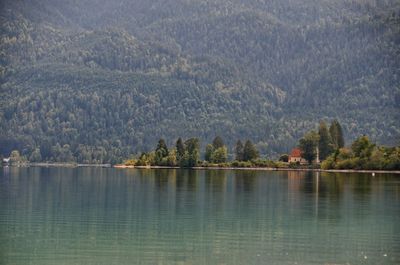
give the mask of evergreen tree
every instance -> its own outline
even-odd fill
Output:
[[[299,142],[299,148],[300,148],[302,152],[301,153],[302,157],[307,160],[309,164],[313,164],[311,163],[316,159],[317,153],[317,148],[319,139],[319,135],[315,131],[311,131],[305,135],[304,136]]]
[[[212,144],[208,144],[206,147],[205,156],[205,161],[211,162],[211,160],[214,150],[214,148]]]
[[[188,167],[192,167],[197,166],[199,158],[200,153],[199,149],[200,143],[198,138],[191,138],[186,141],[185,142],[185,155],[187,151],[188,156],[188,160],[186,164]]]
[[[327,127],[325,122],[321,121],[319,127],[319,133],[318,131],[319,137],[318,147],[319,151],[319,157],[321,161],[326,159],[332,152],[333,150],[333,146],[330,134]]]
[[[162,155],[162,157],[167,157],[169,153],[169,151],[164,139],[161,138],[158,142],[157,149],[156,147],[156,152],[159,151],[161,151]]]
[[[185,150],[185,148],[183,142],[181,138],[179,138],[176,143],[176,157],[179,163],[184,154]]]
[[[164,139],[161,138],[158,143],[157,147],[155,151],[155,161],[156,165],[164,165],[163,162],[163,160],[167,160],[163,158],[166,158],[169,154],[168,148],[167,146]]]
[[[329,129],[330,134],[333,146],[333,148],[338,149],[342,148],[345,144],[344,139],[342,128],[339,122],[335,119],[336,120],[333,120]]]
[[[239,161],[243,161],[244,157],[243,156],[244,151],[244,147],[241,141],[239,139],[236,144],[235,151],[235,160]]]
[[[190,167],[189,163],[190,157],[188,151],[185,150],[183,154],[178,162],[179,166],[182,167]]]
[[[341,126],[339,122],[337,120],[337,126],[336,124],[338,135],[337,144],[338,142],[338,148],[343,148],[345,145],[345,143],[343,131]]]
[[[259,153],[255,146],[254,145],[250,140],[247,140],[244,147],[243,156],[243,160],[245,161],[249,161],[255,159],[259,157]]]
[[[215,151],[216,149],[224,147],[224,143],[221,137],[220,136],[216,136],[215,139],[214,139],[212,144],[214,148]]]

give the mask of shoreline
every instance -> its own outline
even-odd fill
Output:
[[[373,174],[371,173],[382,174],[400,174],[400,170],[389,171],[391,170],[364,170],[344,169],[346,170],[332,169],[326,170],[322,169],[292,168],[283,168],[261,167],[198,167],[184,168],[168,166],[136,166],[120,165],[116,165],[112,168],[125,169],[182,169],[205,170],[243,170],[266,171],[308,171],[319,172],[342,173],[368,173]]]
[[[107,164],[88,164],[66,163],[29,163],[25,164],[16,165],[16,167],[62,167],[66,168],[89,167],[114,168],[117,169],[179,169],[202,170],[225,170],[262,171],[303,171],[337,173],[366,173],[373,174],[371,173],[380,174],[400,174],[400,170],[365,170],[343,169],[344,170],[335,169],[323,170],[325,169],[295,168],[284,168],[262,167],[202,167],[200,166],[187,168],[183,168],[175,166],[135,166],[119,164],[115,165]],[[15,167],[13,166],[6,166],[9,167]]]
[[[110,168],[114,167],[110,164],[88,164],[70,163],[48,163],[45,162],[41,163],[28,163],[20,166],[31,167],[67,167],[71,168],[80,167],[97,167]]]

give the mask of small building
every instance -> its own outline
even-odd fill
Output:
[[[2,163],[4,165],[9,165],[10,161],[10,158],[3,158]]]
[[[291,154],[289,156],[288,162],[290,163],[294,163],[307,164],[307,161],[302,157],[301,156],[301,150],[298,148],[294,148],[293,150],[292,148]]]

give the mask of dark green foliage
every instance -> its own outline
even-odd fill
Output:
[[[162,160],[165,158],[169,155],[168,147],[167,146],[164,139],[160,139],[156,148],[155,153],[155,163],[159,165],[163,164],[164,161]]]
[[[185,148],[183,142],[181,138],[178,138],[178,139],[176,143],[176,157],[179,163],[182,158],[184,154],[185,150]]]
[[[391,147],[377,146],[371,142],[367,136],[361,136],[354,141],[351,146],[351,149],[341,148],[339,152],[328,157],[320,166],[324,169],[358,169],[381,170],[400,170],[400,147]]]
[[[235,150],[235,160],[239,161],[243,161],[244,159],[244,147],[241,141],[239,139],[236,143]]]
[[[289,155],[287,154],[283,154],[279,157],[279,161],[284,162],[288,162],[289,159]]]
[[[156,162],[156,155],[154,151],[152,152],[146,153],[142,153],[139,158],[136,164],[138,166],[150,166],[157,165]],[[159,163],[161,162],[159,161],[158,161]]]
[[[185,141],[185,152],[182,164],[185,167],[194,167],[198,165],[198,162],[200,158],[200,142],[198,138],[191,138]]]
[[[317,150],[319,138],[319,134],[314,131],[310,131],[301,138],[299,142],[299,148],[300,148],[302,152],[301,154],[304,159],[306,159],[309,164],[313,164],[312,163],[317,157]]]
[[[211,162],[213,151],[214,153],[214,148],[212,144],[208,144],[206,147],[205,154],[205,161]]]
[[[162,155],[162,157],[164,157],[168,156],[169,153],[168,148],[166,144],[164,139],[161,138],[158,143],[156,148],[156,152],[160,151]]]
[[[15,149],[28,158],[37,159],[38,147],[43,161],[60,161],[64,159],[84,163],[116,163],[153,145],[160,135],[168,139],[181,135],[186,138],[196,136],[205,141],[210,141],[215,134],[221,135],[227,145],[232,146],[237,138],[253,139],[263,154],[275,155],[289,150],[303,134],[319,120],[339,117],[349,140],[364,132],[380,143],[394,145],[399,140],[399,113],[400,97],[398,74],[398,37],[400,33],[398,9],[399,1],[231,1],[157,1],[88,0],[84,1],[25,1],[3,0],[0,9],[0,153],[7,156]],[[335,148],[344,147],[344,141],[335,136]],[[176,157],[179,161],[186,154],[177,148]]]
[[[52,151],[51,151],[54,155],[55,159],[53,160],[56,162],[75,162],[75,159],[73,155],[69,144],[64,144],[63,146],[59,146],[61,145],[57,143],[56,145],[52,147]]]
[[[365,158],[369,158],[371,155],[374,146],[370,141],[368,137],[364,135],[356,139],[353,143],[351,147],[352,151],[356,157]]]
[[[234,160],[236,161],[233,161],[231,165],[232,167],[247,168],[253,167],[253,164],[249,161],[240,161]]]
[[[40,153],[40,148],[36,148],[32,153],[29,158],[29,161],[32,162],[41,162],[42,160],[41,151]]]
[[[225,145],[214,150],[211,157],[211,162],[214,163],[220,164],[221,163],[226,163],[228,158],[227,149]]]
[[[333,145],[331,137],[325,122],[320,122],[318,133],[319,135],[318,147],[319,151],[319,158],[321,161],[326,159],[333,151]]]
[[[228,155],[227,148],[224,144],[224,143],[221,137],[217,136],[218,137],[215,137],[212,144],[208,144],[206,147],[205,154],[205,161],[210,162],[216,164],[222,164],[226,162],[227,162]]]
[[[345,145],[343,133],[340,123],[335,119],[336,120],[333,120],[329,129],[330,134],[333,146],[333,148],[338,149],[342,148]]]
[[[214,138],[212,145],[214,149],[216,149],[221,148],[225,146],[223,141],[221,137],[219,136],[218,136]]]
[[[259,153],[255,146],[254,145],[250,140],[247,140],[245,143],[243,151],[243,160],[246,161],[250,161],[259,157]]]

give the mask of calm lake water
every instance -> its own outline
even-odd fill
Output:
[[[400,264],[400,175],[340,174],[329,173],[201,170],[155,170],[84,168],[0,168],[0,264],[226,264]]]

